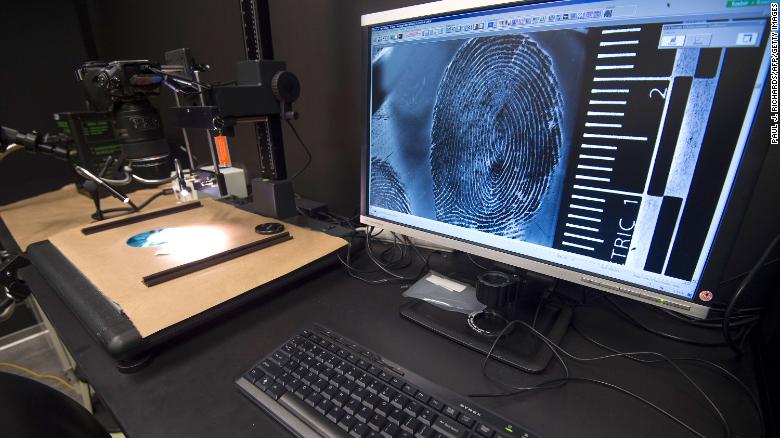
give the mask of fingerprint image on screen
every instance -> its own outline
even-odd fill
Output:
[[[384,160],[374,157],[371,161],[371,165],[370,184],[372,188],[370,196],[370,201],[371,205],[378,205],[391,210],[403,213],[410,213],[409,201],[407,197],[405,188],[394,168]]]
[[[458,50],[445,72],[437,93],[433,117],[431,157],[434,196],[437,220],[512,238],[522,238],[528,234],[528,225],[538,212],[544,195],[550,187],[552,175],[561,155],[562,142],[563,104],[558,81],[552,67],[552,59],[537,43],[523,34],[471,39]]]
[[[372,54],[369,205],[544,246],[553,246],[566,168],[570,160],[571,143],[582,92],[581,68],[584,62],[585,33],[582,29],[561,31],[446,39],[429,43],[414,43],[377,48]]]

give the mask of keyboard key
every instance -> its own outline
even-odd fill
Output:
[[[367,387],[370,383],[374,381],[373,379],[368,376],[364,374],[359,378],[355,380],[355,384],[356,383],[362,387]]]
[[[304,401],[304,402],[313,407],[314,407],[323,401],[324,399],[321,395],[316,393],[311,393]]]
[[[292,342],[288,342],[282,346],[282,348],[288,355],[292,355],[297,350],[295,346]]]
[[[325,362],[325,365],[329,367],[330,368],[335,368],[344,363],[343,362],[343,361],[334,356],[333,356]]]
[[[443,411],[444,414],[454,419],[457,419],[459,415],[458,411],[452,407],[448,406],[446,406]]]
[[[393,389],[390,387],[385,387],[385,389],[377,395],[382,399],[388,402],[394,398],[398,395],[398,392]]]
[[[379,432],[383,428],[386,423],[385,417],[377,415],[374,415],[369,421],[367,424],[373,431]]]
[[[384,438],[396,438],[400,431],[399,427],[393,424],[387,423],[381,432],[381,436]]]
[[[414,434],[418,428],[422,425],[419,421],[412,417],[409,417],[406,422],[405,422],[401,425],[401,429],[406,432],[409,433]]]
[[[336,372],[331,369],[328,369],[323,372],[320,373],[320,378],[329,381],[338,376]]]
[[[438,433],[431,427],[427,426],[423,426],[414,434],[415,438],[434,438]]]
[[[356,364],[356,366],[364,370],[366,370],[369,368],[370,364],[366,361],[360,358]]]
[[[323,415],[327,414],[330,410],[334,408],[334,407],[333,403],[328,400],[324,400],[315,406],[315,410],[321,414]]]
[[[374,414],[374,411],[364,406],[363,406],[354,414],[355,418],[364,423],[368,422]]]
[[[395,408],[399,409],[403,409],[406,405],[408,402],[408,398],[401,394],[396,395],[390,402]]]
[[[331,399],[331,400],[337,407],[341,407],[347,403],[351,400],[348,395],[347,395],[343,393],[339,393],[339,394]]]
[[[474,419],[469,416],[465,414],[461,414],[458,420],[460,423],[470,428],[474,423]]]
[[[298,379],[292,379],[290,382],[285,385],[285,389],[286,389],[291,392],[295,392],[299,387],[303,385]]]
[[[340,393],[339,389],[336,387],[331,385],[327,388],[321,392],[321,394],[324,398],[329,400],[336,396]]]
[[[274,380],[269,376],[264,375],[258,379],[254,382],[255,386],[264,391],[269,387],[274,384]]]
[[[428,395],[420,391],[419,390],[415,396],[415,397],[417,400],[424,404],[428,403],[431,397]]]
[[[372,409],[375,409],[376,407],[381,401],[378,396],[374,395],[369,395],[362,400],[362,403],[366,406]]]
[[[301,336],[308,338],[312,336],[314,334],[309,330],[304,330],[301,332]]]
[[[351,394],[360,388],[360,387],[353,382],[348,382],[343,385],[342,385],[340,389],[344,392],[348,394]]]
[[[404,384],[402,388],[403,392],[404,392],[412,396],[413,397],[416,395],[417,391],[417,389],[408,384]]]
[[[388,387],[379,381],[375,380],[368,385],[367,384],[366,389],[373,394],[377,394],[377,395],[383,391]]]
[[[356,438],[364,438],[368,435],[369,429],[367,425],[361,423],[357,423],[354,428],[349,432],[351,437]]]
[[[386,416],[390,414],[395,408],[392,407],[389,403],[385,401],[381,401],[374,409],[375,411],[381,415]]]
[[[281,385],[277,384],[273,384],[266,390],[266,394],[268,394],[272,399],[276,400],[287,392],[285,390]]]
[[[289,357],[294,361],[296,362],[300,362],[303,360],[307,359],[309,356],[304,352],[299,350]]]
[[[440,416],[433,425],[433,429],[445,436],[449,438],[464,438],[468,430],[460,424],[443,416]]]
[[[352,416],[348,414],[342,417],[338,422],[338,426],[343,430],[347,432],[348,432],[357,424],[357,420]]]
[[[437,399],[433,398],[432,398],[428,401],[428,405],[430,406],[437,411],[441,411],[441,409],[445,406],[442,402]]]
[[[273,353],[271,359],[281,366],[288,362],[289,360],[289,356],[291,356],[282,350],[278,350]]]
[[[301,379],[303,376],[307,374],[307,372],[304,368],[299,366],[299,367],[295,369],[290,373],[293,377],[297,379]]]
[[[344,410],[339,407],[334,407],[334,408],[330,410],[326,416],[329,420],[335,423],[337,423],[344,415]]]
[[[401,389],[405,384],[404,382],[397,378],[393,377],[389,382],[392,386],[398,389]]]
[[[259,364],[264,373],[271,376],[275,378],[283,373],[282,368],[278,365],[269,360],[265,360]]]
[[[307,357],[306,359],[300,361],[301,366],[305,368],[306,369],[308,369],[318,363],[315,359],[311,357]]]
[[[378,375],[378,377],[382,380],[386,382],[390,382],[393,377],[393,376],[384,371],[380,371],[380,372]]]
[[[338,387],[340,387],[344,385],[347,381],[343,376],[336,376],[338,377],[334,377],[331,381],[332,384]]]
[[[280,384],[283,386],[285,386],[291,381],[295,378],[294,377],[288,373],[284,373],[278,376],[277,376],[275,380]]]
[[[329,385],[328,382],[320,378],[310,384],[310,387],[315,391],[320,392],[325,389]]]
[[[357,400],[351,399],[342,407],[345,411],[345,412],[351,415],[355,415],[357,411],[361,409],[362,407],[361,403]]]
[[[372,394],[369,393],[369,392],[362,388],[355,391],[351,394],[352,397],[360,401],[362,401]]]
[[[353,381],[361,376],[364,373],[360,372],[357,368],[352,367],[352,369],[344,374],[344,375],[348,380]]]
[[[493,436],[494,432],[492,428],[483,424],[479,424],[475,429],[477,433],[486,438],[490,438]]]
[[[430,426],[436,420],[437,414],[435,414],[432,410],[428,409],[424,409],[419,413],[418,418],[423,424]]]
[[[257,380],[264,375],[261,369],[257,368],[253,368],[243,376],[252,383],[253,383]]]
[[[396,425],[399,425],[406,421],[407,417],[401,410],[396,409],[388,415],[387,418],[388,421]]]
[[[294,391],[294,395],[298,397],[299,399],[304,400],[310,395],[314,392],[313,391],[310,387],[306,385],[301,385],[298,389]]]
[[[403,411],[410,415],[415,417],[419,414],[418,413],[422,411],[422,405],[421,405],[415,401],[410,401],[406,406]]]
[[[382,371],[378,368],[372,365],[367,369],[367,372],[371,374],[371,375],[378,376],[381,372]]]
[[[301,382],[302,380],[305,384],[310,385],[316,381],[318,380],[318,375],[312,372],[310,372],[305,375],[301,377]]]

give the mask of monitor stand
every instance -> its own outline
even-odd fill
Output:
[[[466,314],[442,309],[419,299],[410,298],[401,306],[400,313],[404,317],[440,335],[486,355],[495,339],[478,334],[469,327]],[[518,324],[512,332],[501,340],[491,356],[499,361],[529,373],[540,373],[545,369],[553,356],[552,351],[537,337],[526,328]],[[547,300],[540,309],[535,328],[556,344],[560,343],[568,328],[573,312],[571,307]],[[526,303],[517,307],[517,318],[530,323],[536,310],[536,305]]]

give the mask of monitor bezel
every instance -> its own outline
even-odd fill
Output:
[[[729,297],[716,296],[705,301],[708,296],[699,292],[708,291],[716,292],[734,245],[769,146],[769,134],[769,122],[768,117],[759,117],[768,113],[769,89],[765,81],[747,139],[744,152],[719,226],[697,288],[692,299],[597,275],[589,274],[578,270],[491,247],[399,223],[370,215],[368,210],[370,151],[370,122],[371,44],[370,31],[376,26],[407,22],[413,20],[442,17],[456,14],[482,11],[509,7],[548,3],[561,3],[561,0],[530,0],[526,1],[488,0],[469,1],[454,0],[429,3],[361,16],[362,33],[361,116],[361,187],[360,220],[365,225],[377,227],[426,241],[567,281],[629,298],[698,318],[706,318],[713,303],[727,302]],[[375,18],[382,15],[394,18],[382,21]],[[420,12],[432,7],[435,12],[426,14]]]

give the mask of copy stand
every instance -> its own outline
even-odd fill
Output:
[[[467,321],[468,314],[445,310],[422,300],[412,299],[401,306],[400,313],[404,317],[438,334],[486,355],[495,339],[479,334],[470,327]],[[499,341],[490,357],[529,373],[540,373],[545,369],[553,356],[552,351],[537,337],[521,324],[515,324],[514,329]],[[535,329],[555,343],[559,343],[567,331],[572,315],[572,309],[565,305],[548,300],[542,304],[536,319]],[[531,324],[538,305],[538,299],[523,299],[515,303],[513,319],[518,319]],[[538,290],[530,291],[524,289],[523,294],[541,296]]]

